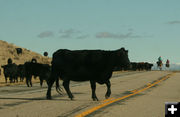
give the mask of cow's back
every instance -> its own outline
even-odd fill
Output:
[[[106,65],[111,58],[111,53],[109,52],[98,50],[77,50],[73,51],[67,50],[60,50],[56,52],[53,55],[53,57],[52,64],[59,65],[59,67],[63,68],[63,67],[65,68],[66,66],[71,67],[76,67],[74,68],[83,67],[89,68],[93,67],[95,69],[94,67],[98,67],[101,66]]]
[[[4,70],[4,74],[7,76],[13,76],[17,75],[17,69],[18,69],[17,65],[13,63],[14,64],[9,64],[5,65]]]

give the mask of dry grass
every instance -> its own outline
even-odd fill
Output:
[[[27,61],[29,61],[33,58],[36,58],[39,63],[45,63],[50,64],[51,60],[51,58],[42,56],[42,55],[35,52],[33,52],[24,48],[21,49],[23,50],[22,54],[18,55],[16,51],[16,48],[22,48],[13,44],[10,44],[5,41],[0,40],[0,65],[3,65],[7,63],[7,59],[10,58],[12,59],[14,63],[18,64],[22,64]]]

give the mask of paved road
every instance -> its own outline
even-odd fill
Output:
[[[26,85],[8,86],[0,87],[0,116],[5,117],[57,117],[74,116],[84,112],[90,109],[99,105],[103,104],[105,99],[106,86],[97,84],[97,88],[96,93],[100,101],[92,101],[91,96],[90,82],[81,82],[83,83],[75,82],[71,82],[70,88],[75,97],[75,100],[71,101],[65,93],[61,96],[56,92],[54,88],[52,90],[52,96],[53,100],[46,100],[45,98],[47,87],[45,85],[41,88],[38,83],[31,87],[26,87]],[[116,102],[98,110],[90,114],[89,116],[104,117],[117,117],[121,116],[124,117],[128,117],[132,116],[136,117],[160,117],[164,116],[164,103],[170,101],[180,101],[180,95],[179,93],[180,89],[179,85],[180,79],[180,73],[177,73],[172,76],[166,80],[161,82],[157,85],[138,94],[128,98]],[[111,99],[122,97],[132,93],[131,91],[141,89],[149,84],[154,82],[166,75],[172,73],[167,71],[150,71],[146,72],[124,72],[114,73],[111,80],[112,88],[112,92]]]

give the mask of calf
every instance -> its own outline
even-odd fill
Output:
[[[43,83],[43,80],[47,80],[47,79],[50,75],[51,69],[50,65],[46,64],[44,64],[33,62],[26,62],[24,65],[25,69],[25,73],[26,81],[27,86],[29,87],[30,84],[32,88],[32,83],[31,79],[32,81],[32,76],[39,76],[40,82],[41,87]]]

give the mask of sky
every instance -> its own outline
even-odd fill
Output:
[[[179,54],[180,46],[180,0],[0,0],[0,39],[28,49],[41,54],[46,51],[48,51],[50,58],[54,52],[59,49],[67,49],[76,50],[87,49],[92,50],[96,49],[107,50],[115,50],[124,47],[129,51],[129,59],[133,62],[156,62],[159,56],[161,55],[164,63],[168,58],[171,63],[180,63],[180,52]]]

